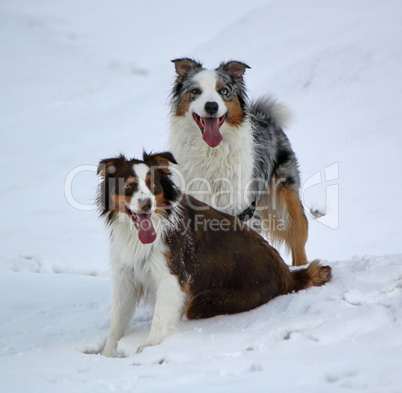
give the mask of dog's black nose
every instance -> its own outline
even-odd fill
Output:
[[[210,102],[206,102],[204,108],[207,113],[212,116],[216,114],[219,108],[219,106],[217,102],[212,102],[208,101]]]
[[[152,202],[151,199],[148,198],[143,200],[138,200],[139,207],[143,212],[147,212],[151,210],[152,206]]]

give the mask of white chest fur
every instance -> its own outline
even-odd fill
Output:
[[[144,290],[149,289],[151,293],[157,284],[157,279],[164,275],[170,274],[165,257],[166,247],[163,241],[163,221],[153,218],[153,222],[157,235],[157,239],[151,244],[143,244],[139,241],[138,232],[126,214],[119,214],[117,218],[112,224],[111,228],[112,230],[110,247],[112,271],[116,271],[127,270],[137,284],[142,286]]]
[[[143,244],[139,241],[137,231],[132,225],[127,215],[119,214],[115,221],[111,224],[112,233],[111,244],[111,261],[113,273],[112,306],[111,326],[107,340],[101,354],[107,356],[112,356],[119,340],[123,335],[140,300],[155,306],[150,333],[144,345],[138,348],[140,352],[144,347],[159,344],[167,334],[169,330],[177,321],[185,301],[185,294],[181,289],[177,277],[171,274],[167,263],[166,256],[167,247],[163,240],[164,221],[156,218],[153,223],[157,233],[157,239],[151,244]]]
[[[251,201],[248,194],[253,172],[254,153],[252,132],[250,124],[246,121],[241,127],[232,127],[225,124],[220,128],[224,139],[220,145],[214,148],[209,147],[202,139],[200,131],[185,117],[172,116],[170,139],[170,148],[179,165],[175,173],[175,180],[181,189],[208,204],[220,210],[233,214],[238,214],[250,205]]]

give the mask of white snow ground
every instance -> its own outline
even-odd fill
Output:
[[[2,207],[0,225],[0,384],[2,392],[188,392],[310,392],[366,391],[375,393],[402,392],[400,373],[402,353],[402,250],[399,224],[402,220],[400,175],[402,131],[402,3],[398,0],[272,0],[183,2],[178,0],[148,2],[97,0],[2,0],[0,7],[0,164],[1,170],[0,201]],[[202,321],[184,321],[161,345],[133,354],[148,334],[151,312],[142,309],[118,347],[125,358],[107,359],[95,354],[107,335],[110,307],[107,233],[93,208],[97,181],[94,170],[99,159],[121,152],[137,157],[144,148],[155,151],[167,148],[168,97],[174,74],[170,59],[191,55],[213,68],[222,60],[240,59],[252,66],[246,76],[250,98],[269,93],[291,106],[296,118],[287,133],[299,158],[305,207],[327,211],[319,220],[310,219],[309,258],[321,258],[333,267],[334,280],[324,287],[284,296],[248,313]]]

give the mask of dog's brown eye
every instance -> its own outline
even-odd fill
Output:
[[[130,182],[126,183],[124,187],[127,192],[129,192],[133,190],[135,186],[135,182]]]
[[[195,95],[199,95],[201,94],[201,90],[197,88],[195,88],[191,90],[191,94]]]

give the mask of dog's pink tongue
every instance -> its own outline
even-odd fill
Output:
[[[204,125],[203,140],[211,147],[215,147],[219,145],[222,141],[223,139],[222,135],[219,130],[219,119],[214,117],[205,117],[204,119],[203,117]]]
[[[138,232],[139,240],[144,244],[148,244],[154,242],[157,236],[157,235],[151,220],[151,214],[138,214],[137,212],[138,228]]]

